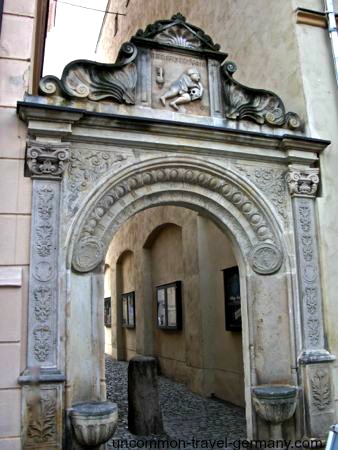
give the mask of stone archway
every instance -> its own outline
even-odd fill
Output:
[[[233,77],[236,68],[204,32],[177,13],[170,21],[159,21],[140,32],[122,47],[115,65],[78,60],[67,65],[61,80],[53,76],[40,80],[41,97],[28,96],[18,106],[20,117],[28,123],[27,174],[33,178],[33,191],[29,294],[27,368],[19,379],[22,386],[22,428],[23,448],[48,450],[64,448],[67,410],[75,401],[103,398],[105,394],[103,358],[103,329],[103,262],[110,240],[120,225],[137,212],[158,205],[178,205],[197,210],[209,217],[230,237],[240,269],[243,302],[245,385],[249,437],[269,438],[268,426],[254,415],[251,398],[253,385],[285,383],[300,386],[297,414],[285,426],[283,432],[287,439],[324,437],[335,416],[330,364],[335,358],[325,348],[315,208],[315,198],[319,180],[318,155],[329,143],[305,136],[301,119],[294,113],[288,113],[281,99],[274,93],[241,85]],[[177,88],[181,82],[185,88],[184,97]],[[166,99],[178,97],[171,106]],[[176,37],[168,40],[167,29]]]
[[[296,383],[291,371],[293,346],[290,336],[288,314],[288,285],[290,281],[289,260],[284,256],[286,245],[281,234],[278,220],[255,188],[246,182],[235,172],[199,160],[187,158],[162,158],[132,165],[104,182],[91,193],[91,198],[79,213],[72,231],[68,236],[68,264],[72,263],[73,271],[69,281],[77,286],[69,303],[75,304],[80,292],[91,290],[91,294],[87,301],[91,308],[98,304],[102,293],[103,276],[98,271],[113,235],[121,224],[138,212],[157,205],[177,205],[194,209],[211,218],[231,239],[240,267],[243,302],[243,330],[247,417],[249,435],[253,435],[256,426],[251,401],[251,386],[271,382]],[[102,367],[102,354],[93,351],[92,357],[98,359],[92,366],[94,373],[77,363],[73,364],[69,361],[74,382],[81,378],[81,388],[71,396],[71,402],[83,400],[90,395],[99,398],[105,391],[97,382],[97,390],[85,390],[85,386],[92,386],[98,367]],[[72,338],[73,321],[70,316],[69,337],[71,347],[78,348],[84,342],[89,342],[88,329],[77,330],[76,337]],[[269,317],[269,323],[262,324],[269,300],[274,297],[275,311]],[[275,354],[279,354],[279,362],[275,361]],[[256,368],[254,377],[252,365]],[[70,353],[75,360],[77,355]],[[72,385],[73,381],[69,379],[68,384]],[[93,312],[95,317],[101,313]],[[103,372],[99,377],[103,381]]]

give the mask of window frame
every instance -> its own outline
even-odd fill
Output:
[[[180,281],[173,282],[156,286],[156,299],[157,311],[156,322],[159,329],[165,330],[169,330],[178,331],[182,330],[182,282]],[[175,287],[175,325],[168,325],[168,289]],[[165,321],[162,326],[159,320],[159,292],[164,290],[164,299]]]
[[[135,291],[129,291],[131,292],[122,293],[121,296],[121,319],[122,327],[130,329],[132,329],[136,328],[135,299]],[[130,301],[132,306],[133,314],[133,321],[131,324],[129,315],[130,307]],[[125,319],[124,314],[124,301],[126,301],[127,305],[126,312],[127,316]]]

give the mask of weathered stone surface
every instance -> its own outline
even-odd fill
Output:
[[[101,444],[103,444],[109,440],[113,435],[116,429],[118,417],[117,405],[109,401],[100,402],[95,401],[77,404],[73,406],[70,411],[70,417],[77,442],[86,447],[99,450]]]
[[[128,374],[128,426],[130,431],[134,434],[140,435],[159,434],[163,432],[162,416],[160,407],[157,374],[157,364],[155,358],[149,357],[136,356],[129,361]]]
[[[261,385],[253,388],[253,399],[255,408],[257,412],[264,420],[270,424],[271,428],[271,438],[276,440],[283,439],[282,430],[282,423],[286,421],[292,417],[296,409],[298,389],[296,386],[282,385]]]

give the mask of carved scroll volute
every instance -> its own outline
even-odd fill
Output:
[[[32,178],[57,179],[61,179],[69,159],[69,143],[47,143],[36,141],[29,141],[27,146],[26,161],[30,174]]]
[[[137,49],[132,43],[126,43],[122,45],[119,55],[115,64],[106,64],[85,60],[76,60],[68,64],[64,69],[61,80],[54,76],[46,76],[41,79],[40,84],[40,90],[43,95],[54,95],[96,101],[108,98],[118,103],[135,104],[135,92],[137,77],[137,73],[136,66],[133,62],[137,55]]]
[[[225,106],[225,118],[238,120],[245,119],[252,120],[261,125],[265,124],[272,126],[280,127],[284,126],[293,130],[301,130],[303,127],[303,123],[297,114],[293,112],[286,112],[283,101],[274,93],[263,89],[254,89],[243,85],[233,79],[233,75],[237,69],[236,64],[232,62],[225,62],[222,67],[223,81],[223,87]]]
[[[286,180],[288,184],[289,191],[291,196],[307,197],[314,198],[316,195],[319,182],[319,169],[313,168],[299,170],[291,168],[290,169],[286,176]]]

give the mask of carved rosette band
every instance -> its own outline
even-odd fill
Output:
[[[45,143],[37,141],[29,141],[27,151],[26,160],[31,176],[37,178],[53,178],[60,179],[65,171],[66,165],[69,159],[68,143]]]
[[[85,272],[92,270],[101,263],[104,257],[104,246],[102,241],[105,227],[105,219],[111,208],[126,195],[143,187],[165,182],[197,185],[217,193],[230,202],[249,223],[256,237],[256,244],[251,248],[250,259],[254,271],[263,275],[271,274],[279,270],[284,259],[275,236],[263,211],[232,181],[194,167],[175,167],[169,168],[157,168],[133,175],[128,176],[108,191],[96,204],[85,221],[81,234],[75,246],[72,263],[75,270]]]
[[[286,176],[286,180],[288,184],[289,191],[292,196],[311,197],[315,197],[316,195],[319,182],[319,169],[312,168],[302,170],[290,169]]]

